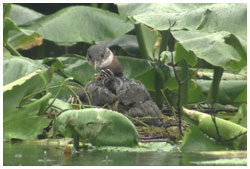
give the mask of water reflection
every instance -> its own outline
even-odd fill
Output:
[[[172,152],[173,153],[159,152],[126,152],[90,151],[84,151],[68,153],[64,153],[62,148],[58,146],[51,146],[32,144],[16,144],[4,143],[3,155],[4,153],[3,164],[6,166],[20,166],[18,165],[27,166],[52,166],[50,165],[57,166],[65,165],[68,166],[129,166],[178,166],[196,165],[192,161],[214,160],[217,158],[210,156],[202,156],[197,154]]]

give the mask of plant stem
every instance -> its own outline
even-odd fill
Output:
[[[3,6],[3,17],[5,18],[6,17],[10,17],[12,9],[12,4],[10,3],[4,3]]]
[[[49,104],[47,108],[46,106],[45,112],[51,107],[57,98],[61,91],[66,82],[73,79],[73,77],[68,77],[70,78],[65,79],[60,86],[55,96],[50,104],[50,106]]]
[[[158,58],[158,60],[160,60],[160,56],[162,52],[167,50],[168,41],[169,37],[169,30],[164,30],[166,31],[161,31],[162,38],[161,41],[160,46],[160,50]]]
[[[7,42],[6,42],[5,46],[7,50],[12,54],[10,55],[18,56],[22,56],[12,45]]]
[[[181,107],[181,90],[182,84],[177,74],[177,73],[174,63],[173,53],[171,50],[171,61],[173,68],[173,69],[177,83],[178,83],[178,91],[177,106],[178,117],[179,123],[178,125],[180,134],[182,137],[183,135],[181,127],[181,110],[182,112]]]
[[[135,29],[137,40],[138,42],[141,55],[141,57],[146,59],[150,59],[150,55],[147,51],[147,48],[144,36],[143,35],[143,25],[139,23],[137,24],[135,24]]]
[[[180,62],[181,72],[182,77],[181,80],[182,88],[181,86],[181,91],[180,106],[181,107],[186,104],[187,104],[188,100],[188,81],[185,81],[185,83],[183,83],[184,81],[188,76],[188,65],[185,60],[181,60]]]
[[[170,109],[170,110],[175,117],[176,117],[175,111],[169,102],[165,94],[163,89],[161,89],[161,92],[165,101]]]
[[[160,70],[158,71],[156,71],[155,76],[155,94],[157,97],[155,98],[156,102],[160,108],[161,105],[162,107],[163,101],[161,92],[161,88],[162,89],[165,87],[163,86],[164,82],[164,78],[163,80],[164,76],[163,78],[160,71],[162,71]]]
[[[42,72],[37,72],[38,74],[42,79],[44,83],[46,94],[48,93],[48,82],[45,76]]]
[[[38,105],[46,101],[51,98],[52,94],[50,93],[48,93],[39,99],[31,103],[25,105],[19,106],[22,108],[26,108]]]
[[[212,83],[210,87],[210,88],[207,98],[208,103],[212,104],[218,102],[219,90],[219,86],[221,79],[221,78],[223,74],[224,69],[220,67],[214,67],[214,70]]]
[[[74,142],[73,143],[74,147],[78,152],[79,148],[79,137],[78,133],[74,130],[73,131],[73,136]]]

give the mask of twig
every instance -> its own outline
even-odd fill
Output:
[[[247,132],[246,130],[245,132],[241,133],[233,138],[231,139],[224,140],[227,141],[233,141],[237,139],[239,137],[248,133]]]
[[[182,84],[177,74],[177,73],[174,63],[173,53],[171,50],[171,63],[173,68],[174,74],[178,84],[179,86],[179,84],[182,85]]]
[[[169,37],[170,39],[168,44],[169,50],[171,54],[171,62],[173,69],[174,73],[178,86],[178,93],[177,104],[177,108],[179,123],[179,131],[181,136],[183,136],[182,130],[181,127],[182,126],[181,121],[181,93],[182,85],[186,83],[187,81],[191,79],[194,73],[198,71],[198,69],[196,70],[189,76],[185,79],[181,81],[178,76],[177,73],[174,63],[174,58],[173,54],[175,41],[174,37],[171,34],[171,27],[175,25],[176,22],[173,23],[175,24],[171,24],[170,19],[169,22],[169,26],[170,24],[169,33],[170,36]]]
[[[218,142],[222,141],[222,139],[221,135],[219,131],[219,129],[217,125],[216,120],[215,113],[211,111],[210,115],[211,115],[212,120],[215,126],[217,135],[218,135],[218,140],[216,141],[220,141]],[[208,106],[212,111],[213,107],[211,104],[208,104]]]
[[[218,135],[218,140],[216,141],[220,141],[218,142],[222,141],[222,136],[220,134],[219,129],[216,122],[216,118],[215,115],[211,114],[210,114],[213,122],[215,126],[217,135]]]
[[[219,128],[216,122],[215,112],[214,114],[210,113],[211,117],[216,129],[216,134],[217,132],[218,137],[217,141],[220,142],[230,142],[235,140],[239,137],[247,133],[247,131],[244,132],[239,134],[239,135],[236,136],[230,139],[223,139],[219,131]],[[212,111],[213,107],[212,105],[211,105],[209,105]]]
[[[180,106],[181,98],[181,90],[182,84],[177,74],[177,73],[174,63],[174,59],[173,55],[174,47],[175,40],[174,37],[170,37],[173,39],[169,39],[168,46],[169,50],[171,54],[171,62],[173,69],[176,80],[178,84],[178,90],[177,107],[178,116],[179,124],[178,122],[179,126],[179,131],[181,136],[183,136],[183,134],[181,126],[182,126],[181,123],[181,104]],[[175,21],[173,25],[172,26],[170,19],[169,22],[169,26],[170,24],[169,31],[170,36],[171,34],[171,27],[176,23]]]
[[[178,90],[177,105],[178,116],[179,124],[179,131],[181,136],[183,136],[183,134],[181,126],[182,126],[181,123],[181,110],[180,106],[181,90],[182,84],[178,77],[174,63],[173,53],[171,50],[170,54],[171,52],[171,61],[172,65],[176,80],[177,80],[178,86]]]

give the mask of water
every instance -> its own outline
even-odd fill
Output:
[[[82,151],[79,153],[68,154],[64,154],[62,148],[58,147],[60,146],[29,144],[25,144],[17,143],[19,144],[4,143],[3,150],[3,165],[6,166],[59,166],[63,165],[68,166],[179,166],[196,165],[200,162],[212,160],[216,160],[215,156],[201,155],[197,153],[193,153],[153,152],[119,152],[97,151]],[[232,165],[234,164],[227,163],[227,165]]]

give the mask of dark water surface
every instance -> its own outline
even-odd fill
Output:
[[[6,166],[59,166],[63,165],[68,166],[184,166],[197,165],[197,162],[207,161],[212,160],[216,160],[216,157],[206,155],[206,156],[195,153],[164,152],[125,152],[91,151],[82,151],[79,153],[65,155],[62,149],[57,146],[51,146],[32,144],[24,144],[18,143],[14,144],[8,143],[3,143],[3,165]]]

